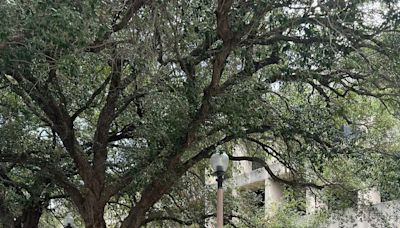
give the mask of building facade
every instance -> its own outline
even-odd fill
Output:
[[[396,200],[382,202],[380,193],[376,188],[360,191],[354,194],[353,198],[356,203],[351,207],[344,210],[339,210],[335,212],[329,212],[328,218],[325,224],[321,224],[321,227],[333,228],[340,227],[375,228],[377,227],[400,228],[400,201]],[[231,187],[234,191],[250,191],[255,193],[261,199],[260,206],[260,210],[264,210],[266,218],[274,214],[278,205],[284,201],[283,197],[285,189],[284,185],[273,180],[263,167],[255,163],[247,161],[234,162],[232,169],[232,177],[226,181],[226,185]],[[309,216],[327,210],[329,206],[319,198],[319,194],[314,193],[318,190],[308,189],[303,189],[305,190],[297,195],[304,198],[305,202],[305,208],[300,208],[299,211],[304,220],[299,222],[301,225]],[[283,178],[288,177],[288,170],[277,162],[272,161],[269,165],[272,171],[278,176]],[[247,156],[246,148],[239,144],[234,147],[233,155],[238,156]]]

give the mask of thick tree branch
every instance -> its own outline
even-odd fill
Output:
[[[92,178],[91,167],[76,138],[72,120],[69,115],[65,105],[56,101],[46,87],[42,87],[41,84],[36,81],[36,79],[27,73],[23,75],[15,71],[8,74],[13,77],[18,84],[17,90],[14,91],[18,94],[19,87],[20,88],[33,99],[46,115],[51,122],[51,126],[60,137],[60,138],[68,152],[73,159],[79,173],[84,180]]]
[[[314,183],[304,182],[299,182],[296,180],[289,180],[281,178],[274,173],[268,165],[263,159],[257,157],[243,156],[231,156],[230,154],[229,158],[233,161],[247,161],[256,162],[263,166],[272,179],[275,181],[292,186],[301,187],[310,187],[318,189],[321,189],[325,187],[324,185],[318,185]]]
[[[15,35],[17,36],[9,37],[6,42],[4,42],[0,43],[0,50],[2,50],[8,48],[9,46],[16,45],[23,45],[24,37],[23,35]]]
[[[267,125],[262,125],[264,126],[260,126],[248,129],[241,135],[229,135],[207,147],[204,148],[200,151],[194,156],[189,159],[184,163],[184,167],[188,167],[189,168],[191,167],[198,162],[203,159],[210,157],[212,152],[214,152],[217,147],[233,140],[245,137],[248,135],[256,133],[263,133],[267,131],[271,130],[271,127]]]
[[[219,37],[221,37],[224,43],[221,52],[218,53],[213,60],[213,68],[211,82],[209,86],[205,89],[201,105],[194,118],[189,125],[188,130],[185,137],[183,148],[189,147],[195,140],[196,136],[196,132],[198,128],[207,118],[211,110],[211,98],[215,96],[218,93],[221,76],[225,67],[227,59],[230,53],[234,46],[235,38],[234,33],[230,30],[228,17],[230,8],[233,2],[232,0],[219,0],[217,9],[216,13],[217,17],[217,33]]]
[[[122,18],[120,18],[118,23],[114,23],[111,30],[105,33],[102,37],[98,37],[94,42],[93,44],[86,48],[86,51],[91,52],[98,52],[109,46],[115,45],[114,44],[116,43],[111,43],[111,45],[107,41],[113,33],[115,33],[125,28],[128,24],[132,18],[149,0],[128,0],[128,8],[124,14]]]
[[[111,74],[110,76],[106,78],[102,84],[96,89],[86,103],[74,113],[71,117],[72,120],[75,120],[79,115],[90,107],[97,96],[105,89],[111,78]]]
[[[246,141],[247,140],[251,142],[255,143],[261,147],[265,152],[275,158],[278,162],[282,164],[286,167],[289,167],[291,170],[292,168],[284,159],[280,153],[270,146],[254,138],[250,137],[246,137]]]
[[[229,23],[229,14],[231,7],[233,3],[233,0],[218,0],[218,4],[216,12],[217,22],[217,32],[218,36],[222,39],[224,43],[228,44],[228,43],[232,42],[232,39],[234,39],[234,33],[231,31]]]
[[[226,92],[227,89],[234,85],[240,80],[242,80],[251,76],[258,71],[267,66],[274,64],[278,64],[279,62],[279,57],[275,54],[277,53],[273,52],[270,57],[264,59],[260,61],[254,61],[250,63],[247,64],[252,66],[248,68],[246,67],[241,71],[234,75],[233,75],[227,80],[222,84],[220,90]]]
[[[95,174],[99,176],[97,180],[100,188],[104,187],[107,152],[107,147],[108,143],[109,131],[112,122],[115,118],[116,107],[121,91],[121,87],[120,87],[123,62],[120,58],[114,58],[111,62],[111,66],[112,70],[109,89],[105,104],[100,112],[97,122],[96,129],[93,140],[93,147],[92,147],[94,155],[93,162],[93,166]]]

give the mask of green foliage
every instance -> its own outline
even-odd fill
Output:
[[[370,13],[370,5],[377,1],[231,1],[173,1],[104,1],[100,0],[70,1],[38,0],[34,1],[6,0],[0,4],[0,172],[18,185],[25,184],[22,188],[10,188],[2,177],[0,193],[7,196],[6,208],[14,207],[13,217],[23,214],[25,203],[41,199],[41,209],[46,208],[51,197],[60,194],[68,199],[61,204],[71,201],[85,225],[102,220],[102,211],[117,227],[128,213],[142,225],[148,222],[156,226],[173,226],[177,224],[199,224],[214,211],[203,208],[203,202],[213,191],[205,185],[204,172],[207,165],[202,161],[220,146],[231,155],[234,142],[246,146],[250,156],[260,158],[268,164],[274,160],[291,171],[288,181],[301,186],[314,184],[326,187],[323,194],[327,202],[332,202],[330,209],[339,210],[353,205],[349,192],[376,186],[390,199],[397,197],[399,134],[397,130],[399,102],[399,73],[398,36],[399,10],[397,1],[379,1],[379,10]],[[243,226],[294,227],[299,214],[296,208],[304,208],[304,201],[289,190],[285,195],[286,203],[278,207],[276,215],[268,219],[252,211],[258,204],[246,196],[250,205],[245,204]],[[242,211],[234,197],[227,199],[227,208],[235,212]],[[56,222],[48,209],[43,224]],[[162,216],[174,217],[180,221],[163,221]],[[369,16],[381,18],[373,23],[367,20]],[[351,134],[344,135],[343,128],[351,127]],[[55,218],[65,212],[60,210]]]
[[[313,214],[305,214],[304,208],[305,204],[305,197],[298,194],[304,191],[288,187],[283,193],[282,200],[272,205],[268,206],[268,209],[260,205],[261,199],[254,196],[254,192],[243,191],[237,196],[234,197],[236,206],[237,213],[240,217],[237,222],[238,227],[271,227],[276,228],[293,227],[316,228],[327,222],[328,214],[322,210]]]

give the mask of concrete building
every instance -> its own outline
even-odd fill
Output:
[[[395,201],[381,202],[380,192],[376,189],[366,189],[366,190],[358,192],[354,196],[356,204],[351,208],[330,214],[326,224],[321,224],[321,227],[335,228],[338,227],[353,227],[364,228],[381,227],[400,228],[400,201]],[[226,181],[227,185],[238,191],[252,191],[262,198],[262,204],[263,208],[259,208],[265,211],[266,217],[271,216],[274,212],[277,206],[283,201],[284,186],[271,178],[264,168],[257,164],[247,161],[242,161],[238,162],[234,162],[232,167],[233,171],[232,177]],[[318,196],[308,189],[304,189],[303,195],[306,205],[302,213],[304,218],[327,208],[328,207]],[[276,161],[269,164],[274,173],[281,177],[288,177],[288,170]],[[233,155],[238,156],[243,156],[247,155],[246,147],[239,144],[234,147]],[[213,183],[212,179],[209,184]]]

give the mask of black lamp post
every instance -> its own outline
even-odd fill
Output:
[[[218,153],[213,154],[210,159],[211,165],[217,177],[217,184],[218,188],[217,193],[217,228],[222,228],[223,226],[223,185],[222,187],[223,181],[223,177],[228,167],[229,162],[229,158],[227,154],[226,153],[222,153],[216,152]]]

